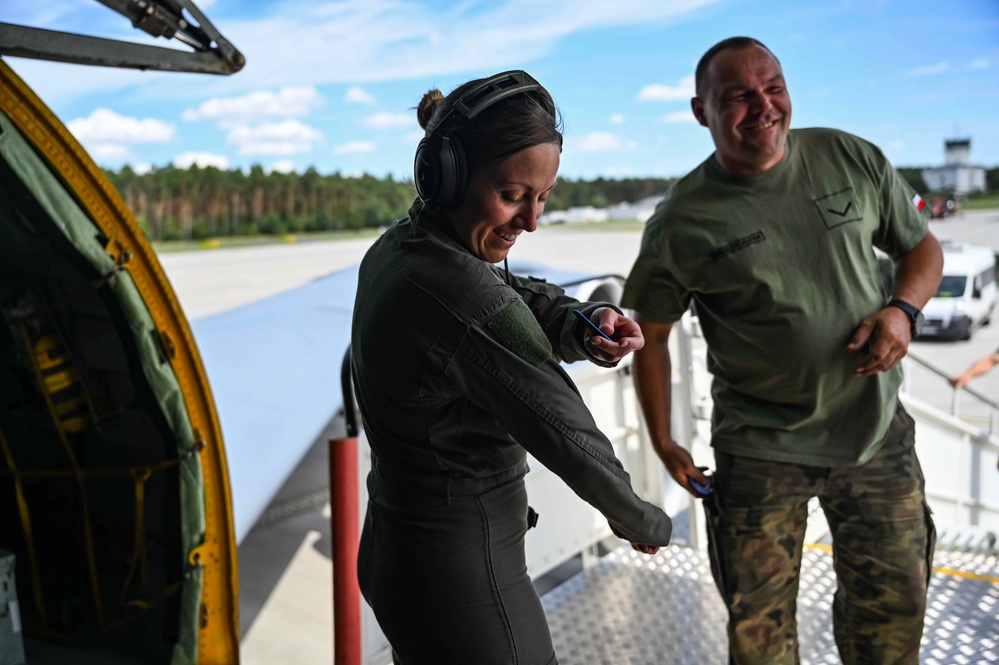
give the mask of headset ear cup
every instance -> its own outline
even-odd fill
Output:
[[[425,204],[435,204],[440,192],[441,178],[439,160],[431,138],[427,137],[421,140],[416,151],[414,162],[414,180],[418,195]]]
[[[439,204],[443,209],[454,209],[460,204],[464,196],[467,178],[467,170],[464,150],[460,140],[454,135],[443,138],[440,155],[441,171],[441,193]]]
[[[463,200],[466,190],[468,176],[468,172],[463,145],[460,140],[454,139],[453,144],[455,167],[455,183],[453,199],[451,203],[451,207],[457,207]]]

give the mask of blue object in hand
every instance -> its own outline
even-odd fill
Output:
[[[588,326],[594,330],[595,332],[609,341],[615,341],[610,336],[605,333],[586,316],[585,314],[578,310],[573,310],[573,313],[588,324]]]
[[[702,496],[707,496],[713,493],[713,476],[708,476],[708,481],[707,485],[702,485],[691,478],[688,477],[689,484],[696,492]]]

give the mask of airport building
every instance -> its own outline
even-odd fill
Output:
[[[970,159],[971,139],[953,139],[945,141],[945,162],[943,166],[930,168],[923,170],[922,175],[924,182],[931,191],[952,191],[957,195],[986,190],[985,167],[970,165]]]

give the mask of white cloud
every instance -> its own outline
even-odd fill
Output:
[[[977,58],[968,63],[968,69],[984,69],[989,67],[991,63],[990,59],[986,57],[981,58]]]
[[[323,98],[314,87],[310,86],[283,87],[277,91],[256,91],[239,97],[215,97],[203,103],[196,108],[186,109],[181,117],[186,121],[215,120],[224,126],[284,117],[304,117],[323,104]]]
[[[662,84],[650,84],[643,87],[638,94],[638,101],[686,101],[695,96],[695,75],[689,75],[679,80],[675,86],[671,86]]]
[[[413,146],[414,150],[419,142],[425,137],[425,131],[421,129],[413,132],[408,132],[404,138],[404,143],[408,144]]]
[[[124,145],[112,143],[92,143],[87,146],[88,151],[95,161],[100,162],[117,161],[125,159],[129,154],[128,148]]]
[[[616,151],[622,149],[622,145],[620,141],[614,134],[606,132],[594,132],[581,137],[575,144],[575,148],[581,152],[590,153]]]
[[[235,77],[187,77],[181,87],[176,74],[129,71],[116,75],[99,68],[80,69],[67,76],[66,66],[29,66],[20,72],[42,98],[58,105],[83,95],[127,88],[148,99],[225,95],[284,86],[320,86],[326,84],[370,84],[380,81],[456,78],[528,65],[555,51],[564,40],[576,34],[619,27],[661,28],[675,23],[701,8],[721,0],[632,0],[624,4],[599,0],[499,0],[494,3],[468,2],[442,7],[436,3],[345,0],[336,3],[289,0],[217,22],[223,33],[246,55],[248,66]],[[88,11],[88,17],[101,16],[105,9]]]
[[[662,117],[662,121],[668,123],[692,123],[696,124],[697,120],[691,110],[684,110],[682,111],[670,112]]]
[[[271,172],[286,173],[290,173],[296,171],[296,164],[291,160],[277,160],[271,164],[269,169]]]
[[[897,151],[901,151],[906,149],[906,143],[901,140],[896,140],[889,143],[887,147],[891,150]]]
[[[360,123],[366,128],[378,130],[386,130],[412,127],[417,121],[415,114],[405,113],[397,113],[381,112],[365,119]]]
[[[50,105],[65,104],[84,95],[124,89],[144,99],[183,98],[199,101],[218,95],[232,96],[255,90],[293,86],[344,84],[370,85],[375,82],[450,77],[452,81],[485,72],[525,66],[556,50],[565,39],[582,32],[625,26],[666,27],[719,0],[637,0],[615,4],[602,0],[551,0],[542,4],[531,0],[500,0],[494,3],[455,3],[445,8],[434,3],[349,0],[333,3],[286,0],[237,16],[210,17],[247,58],[248,65],[236,77],[187,77],[181,86],[175,73],[76,68],[69,76],[65,65],[35,61],[20,63],[19,72]],[[89,25],[109,12],[103,7],[88,8],[84,2],[77,25]]]
[[[344,101],[348,103],[373,104],[377,103],[375,97],[358,86],[354,86],[349,88],[345,96]]]
[[[105,108],[98,108],[85,118],[78,118],[67,123],[67,127],[86,148],[95,160],[103,163],[126,160],[130,155],[128,145],[133,144],[170,142],[175,134],[175,128],[172,124],[153,118],[140,119],[121,115]]]
[[[175,125],[152,118],[140,119],[120,115],[107,108],[97,108],[86,118],[80,118],[70,121],[66,126],[80,142],[93,144],[102,143],[127,144],[168,142],[173,139],[175,132]]]
[[[942,62],[932,65],[924,66],[907,71],[903,76],[910,77],[918,77],[929,76],[943,73],[948,71],[952,68],[949,62]]]
[[[131,165],[132,170],[139,175],[143,175],[152,171],[152,164],[148,162],[138,162]]]
[[[620,113],[614,113],[609,117],[609,122],[614,125],[619,125],[625,123],[625,116]]]
[[[179,155],[174,158],[172,164],[178,168],[185,169],[195,164],[202,169],[211,166],[223,170],[227,170],[230,166],[228,157],[210,152],[204,152],[188,151]]]
[[[346,143],[334,146],[333,152],[337,154],[357,154],[370,152],[375,150],[376,146],[374,143],[366,141],[351,141]]]
[[[261,125],[240,125],[233,128],[226,137],[229,143],[240,147],[239,155],[266,155],[283,156],[308,152],[323,139],[322,133],[312,127],[297,120],[286,120],[279,123],[265,123]]]

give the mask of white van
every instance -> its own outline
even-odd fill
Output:
[[[944,258],[943,276],[940,286],[923,310],[925,321],[923,336],[944,336],[967,340],[976,326],[988,324],[997,300],[996,269],[996,258],[992,249],[961,243],[943,242]]]

